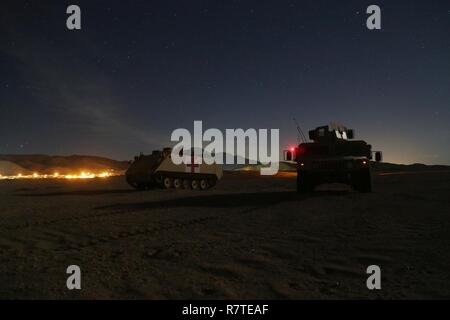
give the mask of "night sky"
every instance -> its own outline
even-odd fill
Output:
[[[450,164],[450,1],[234,1],[92,1],[38,1],[2,1],[0,7],[0,154],[90,154],[128,160],[141,151],[148,153],[169,143],[171,132],[180,126],[193,130],[193,120],[203,120],[204,128],[279,128],[282,147],[296,142],[297,132],[291,117],[296,117],[304,131],[335,120],[355,129],[356,137],[367,140],[375,149],[384,151],[384,161],[404,163]],[[80,5],[82,12],[82,31],[69,31],[66,27],[66,7],[71,4]],[[382,30],[369,31],[366,27],[366,7],[371,4],[380,5],[382,12]]]

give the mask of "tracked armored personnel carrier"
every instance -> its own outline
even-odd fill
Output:
[[[126,181],[133,187],[139,190],[158,188],[192,189],[205,190],[214,186],[218,180],[222,178],[222,167],[217,164],[213,164],[209,165],[205,163],[197,164],[192,159],[192,163],[175,165],[171,159],[171,148],[166,148],[161,151],[157,150],[153,151],[151,155],[137,155],[126,172]]]
[[[375,161],[381,161],[381,152],[372,152],[371,147],[372,146],[361,140],[352,140],[354,136],[353,130],[348,129],[344,126],[332,123],[330,125],[318,127],[309,131],[309,138],[314,142],[305,142],[284,152],[286,161],[295,161],[297,168],[297,191],[302,192],[312,192],[317,185],[325,183],[342,183],[350,185],[356,190],[362,192],[370,192],[372,189],[372,185],[370,161],[373,157],[372,154],[375,153]]]

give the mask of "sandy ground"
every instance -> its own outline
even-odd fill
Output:
[[[310,196],[300,196],[295,191],[295,176],[287,174],[275,177],[264,177],[246,173],[227,174],[215,188],[209,191],[161,190],[135,192],[126,185],[123,177],[92,181],[0,181],[0,298],[170,298],[276,298],[450,298],[450,173],[422,173],[376,176],[373,194],[360,194],[335,186]],[[380,265],[382,272],[382,290],[370,292],[366,286],[366,267],[372,264]],[[69,291],[66,287],[66,267],[72,264],[80,265],[82,272],[82,290]]]

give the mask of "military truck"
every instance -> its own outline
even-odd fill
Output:
[[[196,163],[192,154],[190,163],[175,165],[171,159],[171,148],[164,148],[162,151],[158,150],[153,151],[150,155],[145,155],[141,154],[135,158],[128,169],[125,174],[127,183],[136,189],[141,190],[156,188],[171,189],[169,188],[182,189],[206,190],[213,187],[216,183],[223,175],[221,166],[217,164]]]
[[[354,131],[336,123],[332,123],[329,125],[321,126],[309,131],[309,139],[314,142],[304,142],[284,152],[284,157],[286,161],[292,161],[296,162],[297,172],[297,191],[303,193],[308,192],[312,192],[317,185],[325,183],[343,183],[352,186],[356,191],[365,192],[371,192],[372,188],[371,166],[370,163],[374,152],[376,161],[381,161],[382,155],[380,151],[372,152],[371,147],[372,146],[361,140],[352,140],[354,137]]]

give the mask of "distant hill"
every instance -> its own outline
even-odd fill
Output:
[[[371,162],[372,168],[375,172],[392,172],[415,171],[431,171],[450,170],[450,166],[442,165],[433,165],[417,164],[419,163],[409,165],[401,164],[386,163],[382,162],[381,163]],[[261,164],[253,165],[247,164],[233,167],[228,170],[236,171],[259,171],[262,166]],[[294,163],[290,162],[281,161],[279,164],[279,171],[296,171],[296,167]]]
[[[20,166],[14,163],[13,162],[0,160],[0,175],[7,176],[13,176],[21,174],[26,175],[32,174],[31,173],[31,172]]]
[[[405,171],[431,171],[450,170],[450,166],[446,165],[428,165],[417,163],[408,165],[404,164],[397,164],[381,162],[372,162],[371,164],[374,171],[382,172]]]
[[[18,175],[19,173],[25,175],[36,172],[40,174],[52,174],[55,172],[62,174],[72,174],[84,170],[88,170],[94,173],[112,169],[118,172],[124,172],[128,167],[130,162],[124,161],[119,161],[102,157],[82,155],[60,156],[38,155],[0,155],[0,175]],[[409,165],[388,163],[380,163],[372,162],[372,167],[375,172],[426,171],[450,170],[450,166],[442,165],[435,165],[413,164]],[[262,166],[261,164],[249,164],[249,159],[244,159],[246,164],[223,165],[223,170],[236,171],[259,171]],[[279,171],[296,171],[295,164],[289,162],[281,161],[279,165]]]
[[[245,164],[247,165],[241,165],[237,167],[230,169],[233,171],[260,171],[260,169],[267,166],[260,164],[253,165],[249,164]],[[296,166],[294,163],[281,161],[279,164],[279,171],[296,171]]]
[[[125,161],[118,161],[102,157],[81,155],[63,156],[35,155],[0,155],[0,174],[5,175],[14,175],[19,173],[26,174],[32,172],[37,172],[40,174],[52,174],[55,172],[62,174],[69,174],[83,170],[89,170],[93,172],[99,172],[110,169],[117,171],[123,171],[127,169],[129,165],[129,163]]]

